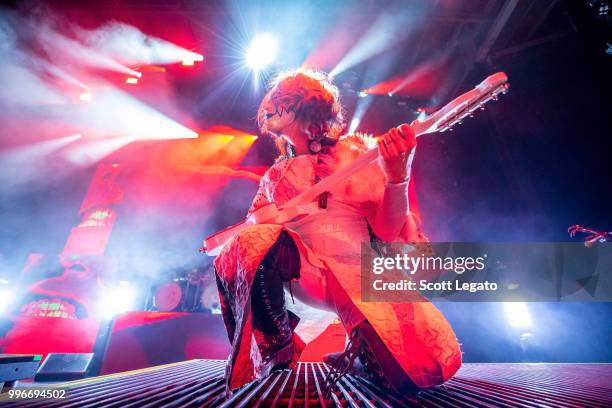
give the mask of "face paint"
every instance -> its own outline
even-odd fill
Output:
[[[257,118],[258,125],[262,134],[270,134],[278,137],[286,127],[292,124],[295,120],[295,114],[291,107],[279,106],[272,101],[271,95],[273,91],[272,89],[264,98],[259,108]]]

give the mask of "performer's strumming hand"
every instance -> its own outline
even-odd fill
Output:
[[[382,166],[390,183],[400,183],[408,180],[409,176],[409,169],[408,167],[410,155],[416,144],[416,139],[415,134],[412,128],[409,124],[404,124],[398,127],[390,129],[386,134],[384,134],[378,142],[379,153],[383,159]]]

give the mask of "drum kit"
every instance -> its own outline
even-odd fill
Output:
[[[157,282],[152,288],[147,310],[151,311],[166,312],[199,312],[220,313],[220,304],[214,276],[214,271],[210,268],[197,268],[190,270],[182,270],[176,271],[164,279]]]

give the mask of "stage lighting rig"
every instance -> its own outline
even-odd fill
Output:
[[[606,18],[610,16],[610,1],[608,0],[589,0],[588,5],[592,8],[593,8],[598,17],[602,18]]]

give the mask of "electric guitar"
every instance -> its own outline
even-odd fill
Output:
[[[268,204],[255,211],[244,221],[226,228],[205,239],[203,249],[207,255],[217,256],[225,244],[238,232],[249,225],[266,223],[283,224],[300,216],[311,214],[318,209],[318,203],[314,202],[315,198],[332,187],[361,169],[380,159],[377,146],[352,162],[291,199],[279,208],[273,203]],[[492,100],[497,100],[498,96],[507,92],[509,87],[508,79],[505,73],[499,72],[488,77],[473,89],[456,98],[434,113],[421,120],[415,120],[411,124],[416,136],[437,132],[451,131],[454,125],[461,124],[466,117],[472,117],[474,112],[479,109],[484,109],[484,104]]]

